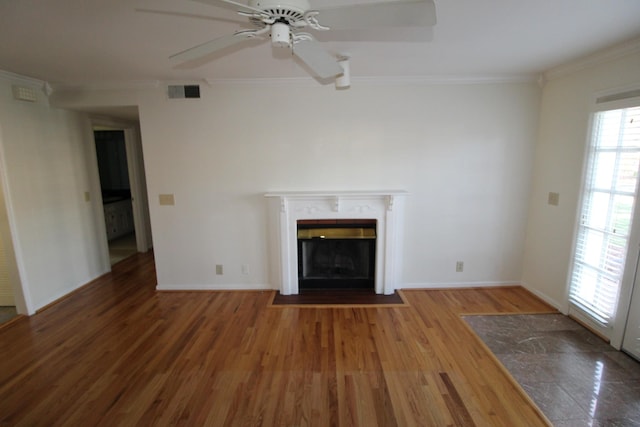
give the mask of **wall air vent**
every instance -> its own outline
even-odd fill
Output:
[[[194,99],[200,99],[200,85],[168,85],[168,97],[171,99],[183,99],[187,98]]]
[[[37,101],[37,93],[35,89],[28,87],[14,85],[12,87],[14,99],[22,101],[35,102]]]

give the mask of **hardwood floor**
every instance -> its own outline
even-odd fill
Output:
[[[152,255],[138,254],[116,265],[113,272],[33,317],[20,319],[0,330],[0,425],[61,425],[78,426],[93,425],[330,426],[535,426],[548,424],[459,316],[463,313],[510,313],[553,312],[551,308],[521,288],[462,290],[403,291],[408,307],[332,308],[269,306],[273,292],[156,292]]]

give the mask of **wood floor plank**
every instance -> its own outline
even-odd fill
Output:
[[[35,315],[23,318],[0,330],[0,425],[52,426],[57,425],[146,425],[271,426],[275,425],[322,426],[482,426],[547,425],[545,419],[459,317],[466,313],[521,313],[555,311],[523,288],[439,290],[404,290],[405,306],[343,307],[272,307],[273,291],[237,292],[156,292],[152,254],[134,256],[116,265],[112,272]]]

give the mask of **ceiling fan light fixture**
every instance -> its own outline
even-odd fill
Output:
[[[271,25],[271,42],[273,47],[277,47],[282,48],[291,46],[291,36],[289,26],[286,24],[277,22]]]

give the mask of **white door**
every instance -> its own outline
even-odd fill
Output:
[[[589,146],[586,172],[574,252],[573,269],[571,277],[569,299],[571,304],[570,311],[576,315],[586,315],[603,335],[609,337],[616,312],[620,290],[625,279],[632,277],[635,266],[627,260],[638,190],[640,155],[640,141],[637,136],[640,107],[601,111],[594,114],[591,142]],[[631,256],[635,261],[636,255],[634,251]]]
[[[615,347],[620,348],[624,324],[627,314],[622,307],[627,306],[636,268],[638,238],[640,234],[640,222],[634,220],[640,215],[638,196],[640,177],[640,107],[635,106],[626,108],[604,109],[594,113],[583,186],[582,203],[575,241],[569,291],[569,313],[580,319],[609,339]]]
[[[622,345],[623,350],[640,360],[640,285],[636,280],[629,310],[625,332]]]

